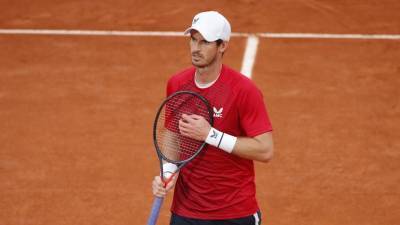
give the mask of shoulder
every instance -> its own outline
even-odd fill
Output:
[[[181,89],[183,86],[187,86],[188,83],[191,83],[192,78],[193,79],[195,71],[195,69],[196,68],[192,67],[183,70],[177,73],[172,75],[168,80],[167,85],[167,95],[169,95],[174,92]]]
[[[224,66],[224,68],[225,72],[231,81],[232,87],[235,91],[241,94],[243,94],[249,91],[254,91],[258,92],[259,90],[255,83],[249,78],[241,73],[226,66]]]
[[[168,82],[174,82],[185,81],[193,76],[194,72],[195,72],[195,68],[193,67],[189,67],[191,68],[187,68],[174,74],[169,78]]]

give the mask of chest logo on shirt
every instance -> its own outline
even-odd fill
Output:
[[[223,114],[222,116],[223,108],[222,106],[220,109],[218,109],[214,107],[213,108],[214,114],[214,118],[222,118]]]

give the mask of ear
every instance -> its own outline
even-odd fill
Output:
[[[223,53],[226,52],[226,51],[228,47],[228,42],[227,41],[223,41],[219,46],[218,48],[219,52]]]

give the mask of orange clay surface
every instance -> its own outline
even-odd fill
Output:
[[[187,37],[56,36],[48,35],[0,35],[0,225],[89,225],[146,224],[152,201],[151,182],[159,170],[157,159],[152,143],[152,123],[158,106],[164,97],[166,81],[170,75],[191,65]],[[263,92],[273,125],[276,154],[269,164],[256,163],[257,196],[262,210],[264,225],[397,225],[400,220],[400,46],[399,40],[269,39],[261,38],[253,72],[253,80]],[[400,34],[400,2],[396,0],[335,1],[289,0],[254,1],[250,0],[230,1],[93,1],[9,1],[1,0],[0,28],[166,31],[182,31],[189,25],[194,14],[200,11],[213,9],[222,12],[231,22],[234,32],[254,32]],[[240,71],[247,38],[235,36],[230,43],[229,50],[225,55],[225,63]],[[168,224],[171,195],[165,201],[158,224]]]

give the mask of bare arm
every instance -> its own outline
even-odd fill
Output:
[[[273,154],[273,140],[271,132],[267,132],[254,137],[239,137],[237,138],[231,153],[244,158],[264,162],[268,162],[272,158]],[[183,115],[182,119],[179,124],[179,128],[182,135],[198,140],[206,140],[211,128],[211,126],[203,117],[195,115]]]
[[[273,156],[273,150],[274,152],[273,143],[272,132],[267,132],[252,138],[246,137],[239,137],[237,140],[232,153],[243,158],[254,160],[262,162],[268,162]]]

